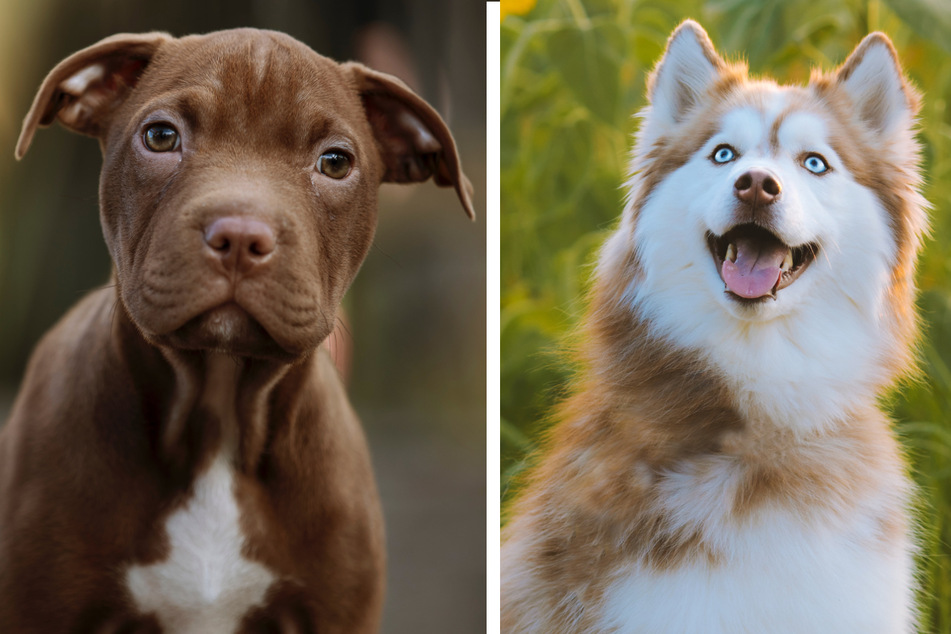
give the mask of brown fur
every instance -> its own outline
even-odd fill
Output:
[[[160,632],[161,614],[139,614],[124,584],[126,569],[164,561],[170,548],[164,521],[191,498],[193,483],[236,427],[235,486],[246,558],[265,566],[276,578],[263,603],[244,615],[240,632],[371,632],[377,629],[382,605],[384,560],[382,518],[363,433],[329,357],[319,345],[331,332],[337,307],[369,248],[376,221],[376,190],[381,181],[421,182],[430,178],[455,188],[467,213],[472,214],[469,183],[463,175],[451,135],[437,114],[399,81],[356,64],[337,64],[283,34],[246,29],[175,39],[163,34],[117,35],[71,56],[49,73],[25,121],[16,155],[23,156],[37,127],[57,119],[73,130],[98,137],[105,155],[100,189],[103,230],[115,265],[113,285],[86,296],[37,346],[0,442],[0,631],[26,634],[57,632]],[[202,232],[213,219],[231,214],[251,216],[271,226],[278,247],[268,261],[235,282],[223,282],[233,272],[203,250]],[[182,156],[144,154],[137,144],[149,112],[184,129]],[[342,145],[354,158],[348,178],[322,182],[315,193],[315,149]],[[209,315],[230,299],[239,307],[232,335],[222,335]],[[226,352],[233,360],[233,372],[213,374],[209,351]],[[102,66],[101,75],[75,75]]]

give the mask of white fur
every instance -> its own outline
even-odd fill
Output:
[[[234,498],[232,469],[223,455],[196,482],[193,496],[186,505],[168,517],[166,526],[171,552],[166,560],[152,565],[131,567],[127,574],[127,585],[138,609],[145,613],[154,612],[165,631],[185,634],[234,633],[240,621],[251,608],[261,603],[275,576],[263,566],[244,558],[241,551],[244,542],[239,523],[239,511]]]
[[[74,96],[80,96],[89,89],[90,85],[102,81],[106,74],[106,68],[104,64],[92,64],[84,68],[60,84],[59,88],[65,92]]]
[[[275,577],[266,567],[245,558],[242,552],[245,540],[241,530],[240,511],[235,498],[232,459],[235,445],[234,408],[234,363],[222,355],[209,355],[209,369],[203,403],[221,416],[225,426],[225,438],[221,449],[209,468],[193,484],[193,495],[184,506],[171,514],[165,524],[170,552],[165,560],[147,566],[137,565],[128,568],[126,579],[128,589],[138,609],[144,613],[154,613],[165,631],[181,634],[235,633],[242,618],[254,607],[261,604]]]
[[[869,518],[858,518],[852,526],[802,525],[800,518],[788,512],[776,512],[750,525],[729,532],[737,548],[729,565],[715,567],[696,564],[661,573],[648,573],[633,564],[619,570],[605,597],[603,631],[615,633],[716,634],[892,634],[913,632],[910,560],[900,547],[886,553],[862,547],[860,535],[873,529]]]
[[[664,474],[661,496],[674,533],[699,531],[708,545],[722,557],[716,564],[696,561],[660,574],[629,562],[616,569],[607,591],[599,631],[623,634],[662,632],[666,634],[760,634],[779,633],[893,634],[913,632],[912,543],[905,537],[883,549],[880,509],[900,504],[909,490],[881,487],[876,495],[861,501],[854,513],[801,512],[776,504],[740,520],[731,513],[742,475],[730,457],[715,455],[693,463],[690,469]],[[879,474],[883,482],[904,481],[899,467]]]

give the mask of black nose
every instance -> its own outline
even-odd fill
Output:
[[[734,182],[734,194],[741,201],[753,207],[761,205],[768,205],[776,200],[780,196],[782,189],[779,179],[773,174],[767,170],[759,168],[753,168],[743,174]]]

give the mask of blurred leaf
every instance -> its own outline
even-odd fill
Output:
[[[523,433],[515,426],[505,419],[503,417],[500,421],[501,439],[503,443],[509,443],[524,452],[528,452],[533,445],[527,435]]]
[[[946,52],[951,53],[951,3],[946,0],[885,0],[889,7],[903,20],[921,36],[941,46]]]
[[[564,79],[567,86],[579,101],[606,123],[613,124],[617,122],[619,107],[619,82],[621,75],[619,50],[623,50],[623,38],[618,27],[612,24],[602,24],[581,30],[568,27],[550,34],[547,40],[547,52],[551,60]]]

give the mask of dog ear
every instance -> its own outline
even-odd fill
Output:
[[[920,99],[917,92],[904,77],[896,52],[889,38],[884,33],[876,32],[868,35],[863,39],[840,68],[835,71],[835,81],[849,95],[855,111],[862,120],[878,133],[885,134],[895,130],[907,130],[920,107]]]
[[[692,20],[686,20],[677,27],[668,40],[664,54],[649,77],[647,84],[647,96],[651,104],[650,121],[652,126],[658,126],[661,132],[679,123],[690,109],[698,103],[704,94],[725,67],[725,63],[717,54],[707,34],[699,24]]]
[[[377,141],[385,168],[384,182],[424,182],[432,176],[438,186],[453,186],[470,220],[475,218],[471,197],[474,189],[463,172],[454,141],[448,128],[435,110],[401,81],[395,77],[375,71],[355,62],[343,63],[344,70],[354,78],[368,119]]]
[[[37,128],[49,126],[56,118],[68,128],[79,133],[96,136],[102,133],[106,121],[116,106],[124,100],[160,46],[173,38],[163,32],[142,34],[120,34],[109,37],[68,57],[57,65],[45,78],[24,121],[15,153],[17,159],[21,159],[28,149]]]

